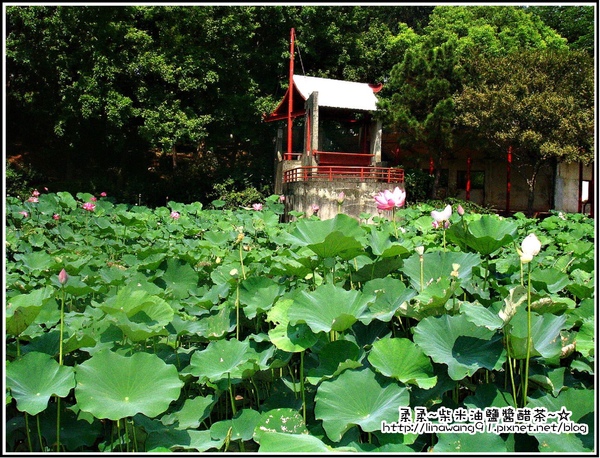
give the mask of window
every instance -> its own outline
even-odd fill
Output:
[[[478,189],[484,189],[484,185],[485,171],[470,171],[471,190]],[[467,171],[459,170],[457,173],[457,189],[466,189],[467,181]]]

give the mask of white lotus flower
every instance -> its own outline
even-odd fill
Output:
[[[541,243],[537,237],[534,233],[530,233],[523,241],[521,245],[520,258],[522,263],[527,263],[532,261],[533,257],[539,253],[541,249]]]
[[[435,210],[431,212],[431,215],[435,222],[439,223],[443,221],[448,221],[450,217],[452,214],[452,209],[451,205],[448,204],[443,211],[435,211]]]

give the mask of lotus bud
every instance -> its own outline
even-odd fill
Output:
[[[67,282],[69,278],[69,277],[65,269],[63,268],[60,272],[58,276],[58,279],[61,284],[61,285],[65,285]]]
[[[457,208],[457,213],[461,216],[463,216],[465,212],[464,208],[459,204]]]
[[[415,250],[419,256],[423,256],[424,250],[424,246],[419,246],[414,248],[416,249]]]

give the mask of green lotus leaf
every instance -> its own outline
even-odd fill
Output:
[[[163,287],[172,294],[173,299],[183,299],[189,296],[191,291],[192,291],[197,287],[198,281],[198,275],[192,266],[182,260],[173,258],[168,258],[166,262],[166,270],[156,282],[159,286]]]
[[[265,277],[250,277],[240,283],[239,299],[240,303],[243,307],[244,313],[248,319],[252,319],[256,316],[258,312],[265,312],[269,310],[277,298],[281,295],[283,288],[272,280]]]
[[[380,376],[370,369],[364,369],[359,371],[347,370],[334,379],[324,381],[319,385],[315,398],[315,418],[323,420],[323,427],[329,439],[335,442],[340,441],[345,432],[357,424],[365,432],[380,431],[382,421],[397,421],[398,415],[398,407],[409,405],[409,391],[404,387]]]
[[[436,281],[441,278],[450,278],[450,275],[453,270],[453,264],[458,264],[459,266],[457,279],[464,280],[469,280],[472,275],[472,268],[481,264],[481,260],[478,254],[473,253],[453,252],[436,251],[423,254],[423,282],[425,286],[432,281]],[[419,255],[415,253],[404,261],[402,272],[409,278],[411,286],[417,291],[421,291],[421,264]]]
[[[330,219],[324,220],[316,220],[304,219],[298,222],[292,232],[283,236],[285,241],[294,245],[302,246],[306,246],[321,258],[332,258],[339,256],[345,259],[352,259],[364,250],[361,238],[364,237],[364,232],[357,220],[345,214],[341,213]]]
[[[530,398],[527,407],[534,408],[545,408],[550,413],[559,412],[563,409],[569,413],[568,421],[579,424],[588,424],[588,434],[574,433],[553,434],[547,433],[536,433],[532,435],[538,439],[539,444],[538,448],[540,452],[546,453],[565,452],[574,453],[593,452],[596,445],[595,440],[596,436],[594,431],[596,422],[595,399],[595,391],[591,389],[579,389],[571,388],[560,392],[557,397],[547,394],[534,398]]]
[[[263,434],[276,432],[290,434],[309,434],[302,416],[298,410],[290,408],[277,408],[262,412],[260,420],[256,423],[253,439],[260,443],[260,439]]]
[[[581,352],[585,356],[595,356],[595,330],[594,321],[591,317],[583,320],[582,325],[577,333],[576,340],[576,347],[577,351]]]
[[[322,347],[318,354],[319,363],[318,367],[309,369],[307,379],[309,383],[316,385],[322,380],[334,377],[347,369],[360,368],[362,364],[358,361],[360,350],[358,346],[354,342],[345,340],[337,340],[329,342]]]
[[[292,325],[299,323],[305,323],[315,332],[344,331],[352,326],[367,308],[369,303],[374,297],[356,290],[346,290],[332,284],[326,284],[318,287],[313,291],[301,291],[294,299],[294,303],[288,312],[288,317]]]
[[[403,303],[413,298],[418,293],[411,288],[407,288],[403,282],[397,279],[390,277],[373,279],[364,284],[362,292],[368,295],[376,296],[376,300],[369,304],[368,311],[364,313],[360,321],[366,324],[370,323],[373,318],[385,322],[389,322]]]
[[[544,290],[550,293],[557,293],[563,289],[571,283],[569,276],[565,273],[553,268],[548,268],[546,269],[533,269],[530,276],[532,285],[537,291]]]
[[[170,323],[173,318],[174,312],[171,306],[164,300],[157,296],[150,295],[145,291],[134,286],[127,286],[119,291],[116,295],[108,298],[104,303],[99,305],[99,308],[109,315],[115,318],[117,325],[129,339],[135,342],[144,340],[153,335],[157,335],[164,331],[165,326]]]
[[[428,316],[444,314],[454,306],[454,302],[449,301],[455,293],[456,288],[458,287],[457,283],[452,281],[446,277],[430,283],[419,293],[413,297],[411,301],[402,303],[398,311],[398,315],[415,318],[419,320]]]
[[[15,296],[6,299],[5,313],[6,327],[6,333],[10,335],[17,336],[21,334],[36,318],[42,309],[42,306],[52,298],[55,292],[54,288],[48,287],[37,289],[29,293]]]
[[[467,318],[471,322],[478,326],[483,326],[492,331],[502,328],[504,325],[504,321],[500,315],[491,307],[486,307],[479,303],[472,303],[464,302],[460,304],[460,310]]]
[[[448,368],[448,373],[453,380],[460,380],[467,376],[473,375],[480,368],[495,370],[499,369],[505,360],[501,335],[484,327],[478,326],[469,321],[465,315],[460,314],[454,316],[444,315],[440,317],[429,317],[422,320],[414,329],[414,342],[429,356],[436,362],[446,364]]]
[[[186,399],[181,409],[171,414],[165,415],[161,418],[161,422],[165,425],[169,425],[175,423],[178,429],[193,429],[198,428],[201,422],[210,415],[212,408],[217,400],[213,394],[208,396],[199,396],[192,398]]]
[[[157,453],[183,449],[201,452],[220,449],[225,440],[215,440],[211,438],[209,430],[198,431],[189,429],[178,429],[171,425],[165,425],[157,420],[153,420],[141,415],[135,415],[134,420],[135,424],[142,427],[147,434],[144,444],[147,452]]]
[[[561,353],[562,346],[560,336],[560,332],[563,328],[566,321],[566,316],[562,315],[558,316],[547,314],[540,315],[532,311],[531,316],[531,347],[530,356],[542,356],[545,358],[551,358],[558,357]],[[509,343],[511,350],[511,356],[516,359],[523,359],[527,357],[527,312],[526,307],[521,307],[517,312],[510,323],[508,331]]]
[[[383,257],[383,258],[395,256],[402,256],[409,253],[409,248],[399,243],[393,242],[387,233],[376,229],[375,227],[372,227],[368,239],[368,245],[374,255]]]
[[[267,320],[277,325],[268,331],[268,335],[272,343],[280,350],[292,353],[301,352],[313,346],[318,340],[318,336],[311,330],[309,326],[303,323],[292,325],[289,323],[288,312],[294,303],[294,300],[289,298],[280,298],[267,313]]]
[[[318,336],[314,333],[312,331],[308,325],[301,323],[295,325],[291,325],[288,323],[278,325],[274,328],[269,330],[268,334],[273,344],[279,349],[291,353],[295,353],[303,351],[313,346],[318,340]]]
[[[258,453],[287,453],[291,452],[296,453],[329,453],[333,450],[317,437],[307,434],[291,434],[279,432],[266,432],[260,436]]]
[[[261,419],[261,415],[258,411],[251,409],[244,409],[239,412],[231,419],[219,421],[212,424],[210,428],[211,439],[218,440],[224,439],[228,437],[232,440],[238,440],[247,441],[252,439],[255,428]]]
[[[102,350],[76,367],[77,386],[74,390],[78,405],[82,411],[89,412],[99,419],[105,418],[116,420],[140,413],[152,418],[165,411],[173,400],[178,399],[183,383],[179,378],[176,366],[165,364],[157,355],[145,353],[136,353],[131,356],[122,356],[107,350]]]
[[[6,369],[6,385],[11,391],[11,395],[17,402],[17,409],[32,415],[36,415],[47,408],[50,397],[54,395],[65,398],[75,386],[74,372],[72,367],[59,365],[50,355],[38,352],[30,352],[12,362]]]
[[[77,202],[73,196],[68,192],[57,192],[56,194],[58,198],[58,203],[63,207],[68,208],[71,210],[73,210],[77,208]]]
[[[14,256],[16,260],[21,262],[22,266],[27,268],[29,271],[36,272],[60,269],[60,268],[56,260],[49,254],[43,251],[35,251],[30,253],[20,254],[15,254]]]
[[[404,383],[418,385],[420,388],[427,389],[431,388],[437,384],[437,378],[434,374],[432,365],[430,359],[423,353],[421,349],[408,339],[402,338],[390,338],[380,340],[375,342],[368,356],[368,360],[377,371],[388,377],[392,377]]]
[[[251,349],[248,341],[240,341],[236,339],[211,341],[205,349],[201,351],[196,351],[192,356],[190,362],[190,373],[202,380],[209,379],[212,383],[229,377],[232,379],[241,379],[249,375],[248,371],[254,371],[257,369],[256,364],[256,355],[255,350]]]
[[[514,406],[514,400],[512,394],[499,388],[499,387],[492,383],[487,383],[489,384],[478,385],[474,394],[467,396],[464,400],[465,408],[472,409],[478,408],[483,410],[487,407],[493,406],[499,408],[511,406]]]
[[[434,453],[456,453],[460,454],[475,453],[481,454],[494,453],[508,453],[507,445],[500,435],[492,433],[478,433],[474,434],[464,433],[444,433],[442,434],[437,434],[438,440],[431,451]]]
[[[518,227],[516,223],[508,219],[501,219],[496,215],[482,215],[479,219],[469,222],[467,226],[467,237],[465,241],[468,246],[483,256],[489,255],[504,246],[512,242],[515,238]]]

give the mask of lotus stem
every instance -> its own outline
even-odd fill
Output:
[[[230,396],[230,400],[232,409],[232,414],[234,415],[237,413],[235,405],[235,401],[231,382],[230,374],[228,371],[228,388]]]
[[[422,292],[424,288],[424,259],[423,255],[420,255],[420,292]]]
[[[300,354],[300,386],[302,398],[302,402],[303,418],[305,425],[306,423],[306,401],[305,397],[304,374],[304,355],[305,351],[303,350]]]
[[[236,309],[236,339],[239,340],[240,336],[240,283],[238,279],[236,287],[236,299],[235,303]]]
[[[528,381],[529,367],[531,348],[531,284],[530,274],[531,272],[531,263],[528,263],[528,270],[527,279],[528,283],[527,290],[527,347],[525,367],[525,374],[523,396],[523,406],[527,405]]]
[[[40,451],[42,451],[43,453],[44,449],[42,439],[41,429],[40,426],[39,415],[40,414],[36,415],[36,422],[37,426],[38,438],[40,445]]]
[[[29,449],[30,452],[33,452],[31,437],[29,426],[29,416],[27,412],[24,412],[25,425],[26,433]]]

